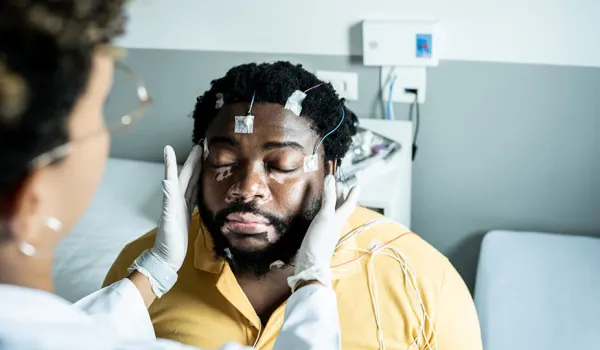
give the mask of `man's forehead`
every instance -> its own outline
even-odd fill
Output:
[[[253,130],[252,134],[265,138],[305,139],[317,137],[316,132],[312,129],[310,121],[304,117],[299,117],[279,104],[268,103],[255,104],[251,113],[254,117],[253,122]],[[231,136],[235,135],[235,117],[248,115],[247,104],[242,103],[225,106],[221,109],[216,117],[211,123],[207,131],[207,137],[218,135],[220,136],[227,135]]]

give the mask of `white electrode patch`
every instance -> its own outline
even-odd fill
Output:
[[[300,116],[302,109],[302,104],[307,95],[303,92],[299,90],[296,90],[287,100],[284,108],[289,110],[293,112],[295,115]]]
[[[311,155],[304,158],[304,172],[310,172],[318,170],[318,153],[317,155],[316,153]]]
[[[245,116],[235,116],[235,125],[234,132],[236,133],[249,134],[253,133],[253,129],[254,117],[255,116],[249,115]]]

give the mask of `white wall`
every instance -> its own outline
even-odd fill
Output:
[[[364,19],[388,19],[418,16],[435,16],[441,21],[446,40],[446,49],[441,58],[446,59],[569,65],[600,67],[600,0],[300,0],[221,0],[217,1],[195,0],[135,0],[131,4],[129,33],[121,42],[126,47],[281,53],[342,55],[359,54],[360,47],[350,44],[350,28]]]

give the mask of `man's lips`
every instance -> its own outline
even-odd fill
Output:
[[[259,215],[248,213],[233,213],[226,216],[226,221],[223,227],[223,232],[232,232],[244,234],[256,234],[263,233],[269,230],[271,226],[269,220]]]

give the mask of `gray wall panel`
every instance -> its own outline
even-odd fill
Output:
[[[535,230],[600,236],[600,143],[597,136],[600,131],[600,69],[516,64],[444,61],[428,71],[427,101],[423,106],[419,153],[414,166],[413,189],[413,229],[451,258],[472,288],[481,237],[489,229]],[[126,60],[147,83],[150,93],[156,100],[154,107],[130,132],[113,138],[113,156],[149,160],[161,160],[164,144],[174,145],[182,162],[190,147],[192,120],[188,117],[193,108],[196,97],[208,88],[210,80],[222,76],[228,68],[241,63],[271,61],[282,59],[304,64],[308,70],[351,70],[359,73],[359,100],[348,104],[361,117],[382,117],[382,108],[379,99],[379,69],[361,66],[359,58],[336,56],[279,55],[240,53],[177,51],[132,49]],[[107,107],[107,113],[117,114],[133,101],[118,80]],[[396,106],[396,117],[405,119],[408,107],[400,104]]]

